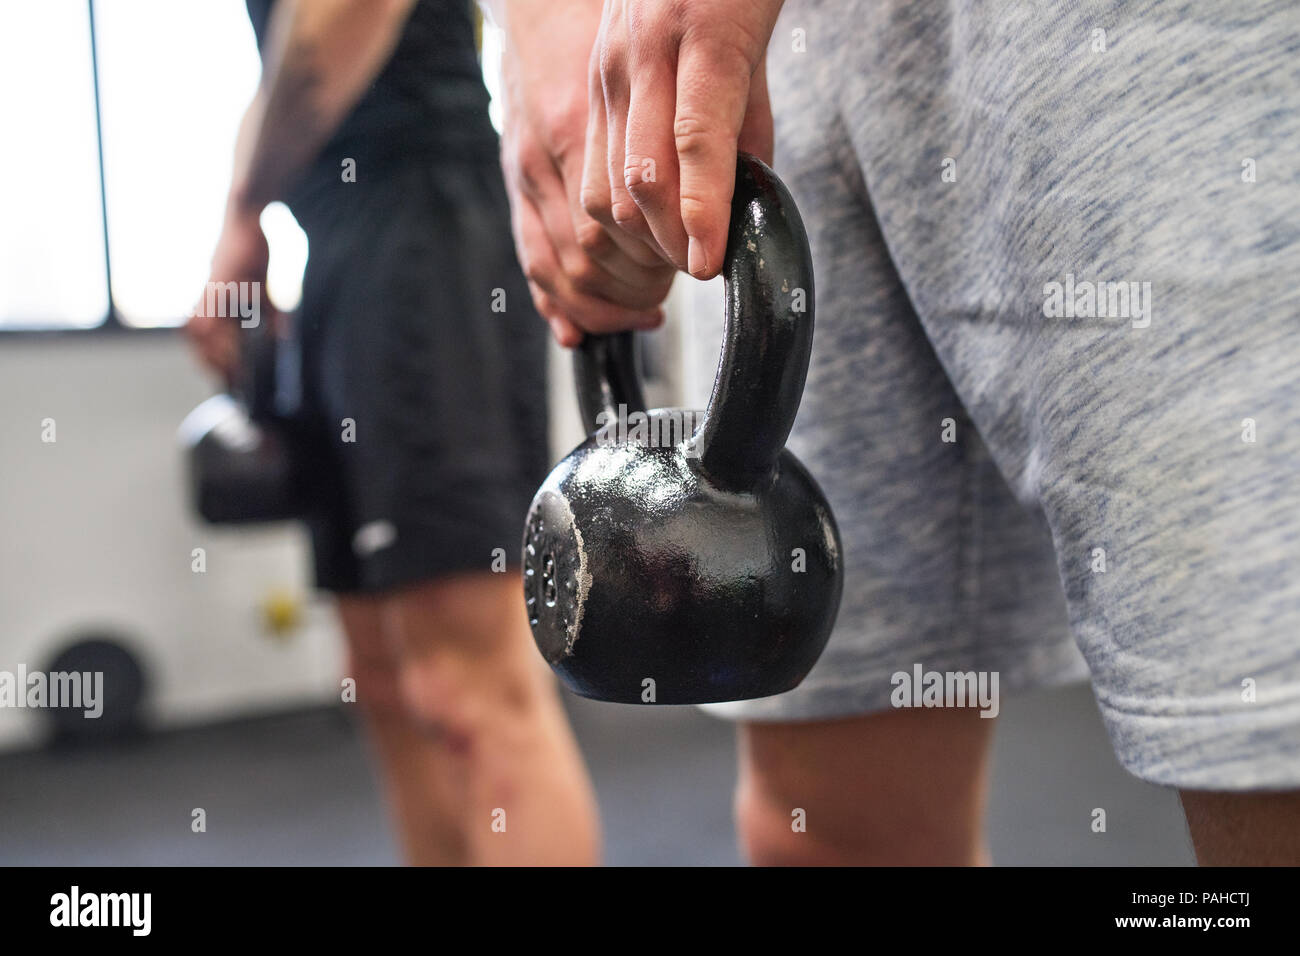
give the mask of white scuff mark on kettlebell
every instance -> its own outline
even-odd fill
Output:
[[[834,519],[828,509],[818,504],[816,510],[823,532],[825,549],[831,560],[832,565],[838,565],[840,558],[838,544],[835,533]]]
[[[747,240],[747,243],[746,243],[748,251],[752,252],[756,252],[757,248],[756,243],[752,240]]]
[[[569,516],[575,545],[578,555],[578,567],[576,573],[573,620],[566,630],[565,656],[573,655],[573,647],[579,637],[586,602],[592,583],[592,576],[589,570],[589,562],[581,531],[573,519],[571,511]]]

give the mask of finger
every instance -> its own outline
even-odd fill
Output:
[[[586,214],[579,199],[581,187],[576,175],[566,184],[558,174],[551,184],[552,188],[536,205],[564,270],[581,292],[630,308],[647,309],[657,306],[666,294],[672,279],[671,268],[658,256],[633,237],[617,238],[618,230],[607,229]],[[628,246],[639,251],[641,262],[626,253]]]
[[[575,289],[582,294],[633,309],[649,309],[657,306],[666,292],[662,278],[652,269],[624,259],[620,269],[621,275],[613,273],[586,252],[575,231],[570,202],[558,169],[548,158],[539,156],[525,159],[532,170],[528,177],[528,199],[537,213],[561,269],[569,278]]]
[[[661,324],[662,314],[656,309],[645,310],[625,307],[586,294],[577,289],[561,266],[535,205],[524,200],[516,215],[520,245],[524,252],[521,261],[526,276],[543,294],[534,298],[539,310],[549,320],[561,319],[585,331],[600,332],[652,328]],[[554,331],[557,323],[550,321]]]
[[[580,338],[582,332],[577,329],[554,308],[545,292],[535,280],[528,277],[529,272],[535,272],[536,268],[531,264],[537,254],[529,244],[546,241],[544,231],[536,222],[536,211],[528,198],[524,196],[514,165],[506,161],[507,152],[503,147],[502,162],[505,182],[511,210],[511,227],[518,261],[524,273],[535,309],[549,325],[556,340],[563,345],[566,339]]]
[[[646,243],[614,226],[609,215],[609,198],[608,179],[603,158],[591,163],[580,157],[575,162],[575,171],[563,176],[569,201],[570,219],[576,243],[585,253],[615,277],[634,286],[656,285],[665,268],[672,268],[659,252],[651,249]],[[589,204],[602,210],[608,226],[597,220],[588,210]],[[591,174],[591,188],[586,184]]]
[[[661,250],[618,226],[613,217],[608,154],[609,145],[608,120],[597,57],[593,54],[589,85],[589,116],[575,211],[573,217],[578,240],[591,255],[612,271],[630,281],[643,281],[627,275],[625,265],[628,261],[644,267],[657,268],[667,262]],[[594,221],[602,227],[601,234],[592,231],[587,221]],[[653,238],[647,231],[646,235],[653,243]],[[566,182],[573,181],[566,175]]]
[[[626,119],[630,91],[625,50],[619,42],[601,44],[599,58],[599,73],[606,129],[604,148],[605,170],[609,191],[609,210],[613,225],[623,232],[649,244],[656,252],[653,236],[639,208],[625,185],[624,170]],[[613,33],[622,34],[625,30],[622,24],[616,24]]]
[[[687,234],[682,222],[679,188],[680,180],[674,130],[676,107],[676,90],[672,71],[662,60],[654,60],[634,66],[625,133],[624,184],[637,206],[656,245],[677,269],[687,269]]]
[[[687,237],[687,270],[698,278],[710,278],[719,273],[724,255],[734,181],[738,138],[745,117],[751,74],[747,58],[740,50],[714,41],[705,43],[687,38],[681,49],[678,68],[674,137],[679,165],[681,218]]]
[[[572,348],[580,344],[584,335],[583,331],[562,315],[555,301],[535,283],[530,282],[529,285],[535,307],[547,322],[557,343],[566,348]]]
[[[529,285],[535,308],[551,327],[556,339],[562,344],[577,344],[573,341],[582,334],[563,311],[566,305],[561,291],[563,272],[553,246],[553,241],[546,229],[536,205],[526,192],[541,193],[540,183],[534,181],[530,187],[525,181],[517,154],[503,149],[502,162],[507,193],[512,212],[511,227],[518,261]]]

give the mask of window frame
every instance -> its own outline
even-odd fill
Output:
[[[97,0],[86,0],[89,30],[99,189],[104,265],[108,302],[107,313],[98,324],[85,327],[64,327],[60,326],[32,327],[0,325],[0,335],[6,337],[50,339],[79,338],[86,335],[159,334],[174,334],[184,330],[184,322],[175,325],[135,326],[123,321],[117,308],[113,292],[111,251],[109,241],[107,198],[105,176],[103,122],[101,102],[98,43],[95,24]]]

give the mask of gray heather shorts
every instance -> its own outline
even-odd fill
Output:
[[[798,201],[815,254],[817,333],[806,393],[790,445],[817,477],[836,510],[845,546],[846,585],[838,625],[823,658],[801,687],[782,696],[710,709],[747,720],[805,720],[888,709],[897,671],[996,671],[1001,693],[1090,677],[1118,757],[1133,774],[1158,783],[1223,790],[1300,787],[1300,11],[1294,0],[1224,4],[938,0],[789,0],[768,53],[777,129],[776,167]],[[700,323],[697,354],[710,379],[720,331],[715,320]]]

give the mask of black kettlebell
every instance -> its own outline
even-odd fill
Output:
[[[796,687],[818,659],[828,639],[838,610],[843,578],[840,540],[830,506],[810,474],[784,446],[802,395],[813,338],[813,277],[806,233],[792,198],[773,171],[757,159],[740,155],[725,260],[726,322],[721,359],[708,408],[702,415],[675,409],[646,410],[634,368],[631,334],[589,338],[574,356],[579,399],[590,437],[559,463],[536,494],[528,515],[523,549],[524,589],[532,631],[542,654],[569,688],[586,697],[613,702],[686,704],[757,698]]]
[[[183,420],[178,434],[186,452],[189,489],[192,506],[210,524],[266,523],[301,518],[305,513],[302,475],[288,435],[289,418],[283,414],[277,399],[282,377],[276,366],[283,364],[282,342],[267,322],[259,322],[254,328],[240,328],[240,375],[226,391],[201,403]]]

